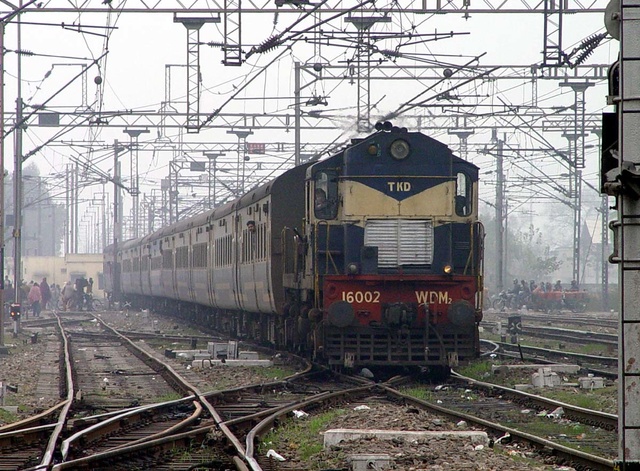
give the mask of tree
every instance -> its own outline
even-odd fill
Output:
[[[503,280],[504,286],[501,288],[508,288],[513,278],[539,281],[549,279],[551,275],[561,267],[562,263],[557,256],[543,238],[542,232],[531,223],[524,232],[514,231],[509,226],[504,236],[504,244],[507,257],[505,261],[507,271]],[[498,281],[497,265],[491,261],[497,261],[495,225],[495,217],[490,213],[480,215],[486,231],[485,250],[485,284],[489,289],[496,290]]]

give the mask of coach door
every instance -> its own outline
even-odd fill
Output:
[[[244,309],[244,304],[242,298],[242,285],[241,262],[241,257],[239,247],[241,243],[242,235],[242,221],[240,216],[236,215],[233,219],[234,220],[233,259],[234,260],[233,267],[233,294],[235,303],[240,309]]]

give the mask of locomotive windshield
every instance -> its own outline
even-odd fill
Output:
[[[314,203],[314,212],[316,217],[322,219],[334,219],[337,214],[337,202],[338,180],[336,172],[331,170],[325,170],[318,172],[315,176]]]
[[[457,175],[456,184],[455,211],[458,216],[469,216],[472,211],[472,181],[465,173],[459,172]]]

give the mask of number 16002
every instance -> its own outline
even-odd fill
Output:
[[[351,303],[380,303],[380,291],[348,291],[342,293],[342,300]]]

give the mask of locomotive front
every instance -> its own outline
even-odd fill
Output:
[[[309,317],[316,317],[317,325],[315,352],[330,364],[341,367],[384,366],[418,366],[444,369],[476,357],[479,352],[478,327],[481,317],[483,229],[477,218],[478,167],[453,155],[447,146],[422,134],[388,126],[369,137],[356,141],[344,151],[308,169],[308,227],[310,246],[305,265],[313,282],[314,308]]]

